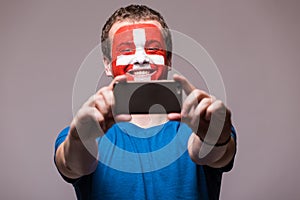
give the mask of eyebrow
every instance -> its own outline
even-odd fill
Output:
[[[119,47],[125,45],[132,45],[134,43],[132,42],[123,42],[120,44],[116,46]]]
[[[161,45],[165,44],[161,42],[162,41],[156,40],[150,39],[152,40],[147,40],[145,45],[148,45],[153,43],[157,43]]]
[[[148,45],[153,44],[151,43],[156,43],[163,46],[164,42],[162,45],[162,42],[158,40],[150,39],[151,40],[147,40],[145,46]],[[124,46],[128,45],[129,46],[134,44],[134,42],[130,41],[132,42],[122,42],[121,44],[117,45],[117,49],[118,48],[124,45]]]

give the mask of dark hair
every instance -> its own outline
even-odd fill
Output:
[[[117,22],[127,20],[135,22],[145,20],[155,20],[159,22],[163,28],[162,33],[165,40],[167,53],[167,59],[168,63],[171,63],[172,51],[172,41],[171,34],[167,25],[160,13],[144,5],[130,5],[126,7],[122,7],[115,11],[109,19],[108,19],[103,27],[101,37],[101,46],[103,55],[111,61],[111,42],[109,38],[109,32],[112,26]]]

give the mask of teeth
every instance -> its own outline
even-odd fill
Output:
[[[145,76],[153,74],[155,71],[156,70],[148,69],[134,69],[136,70],[131,70],[127,72],[133,76]]]
[[[134,73],[134,75],[147,75],[151,72],[147,71],[136,71],[132,73]]]

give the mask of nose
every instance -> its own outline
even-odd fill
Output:
[[[140,49],[136,49],[135,57],[133,61],[133,64],[136,65],[138,64],[139,65],[149,64],[150,60],[146,53],[145,52],[143,48],[138,48]]]
[[[146,56],[142,58],[140,57],[136,59],[135,60],[133,64],[136,65],[142,65],[149,64],[150,61],[149,58],[147,58]]]

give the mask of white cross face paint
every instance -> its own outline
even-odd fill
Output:
[[[127,72],[130,76],[132,76],[135,81],[149,81],[151,80],[151,76],[156,72],[151,69],[150,63],[158,65],[164,65],[164,57],[161,55],[147,55],[145,51],[146,38],[145,29],[134,29],[133,32],[133,38],[135,47],[135,54],[131,55],[121,55],[117,57],[117,61],[116,65],[118,66],[123,65],[128,65],[132,64],[133,68]]]
[[[140,81],[146,81],[162,79],[166,79],[168,70],[166,64],[166,53],[164,40],[159,28],[152,24],[132,24],[120,28],[116,33],[113,40],[112,49],[112,58],[113,56],[112,69],[113,75],[115,76],[123,74],[128,74],[129,80]]]

